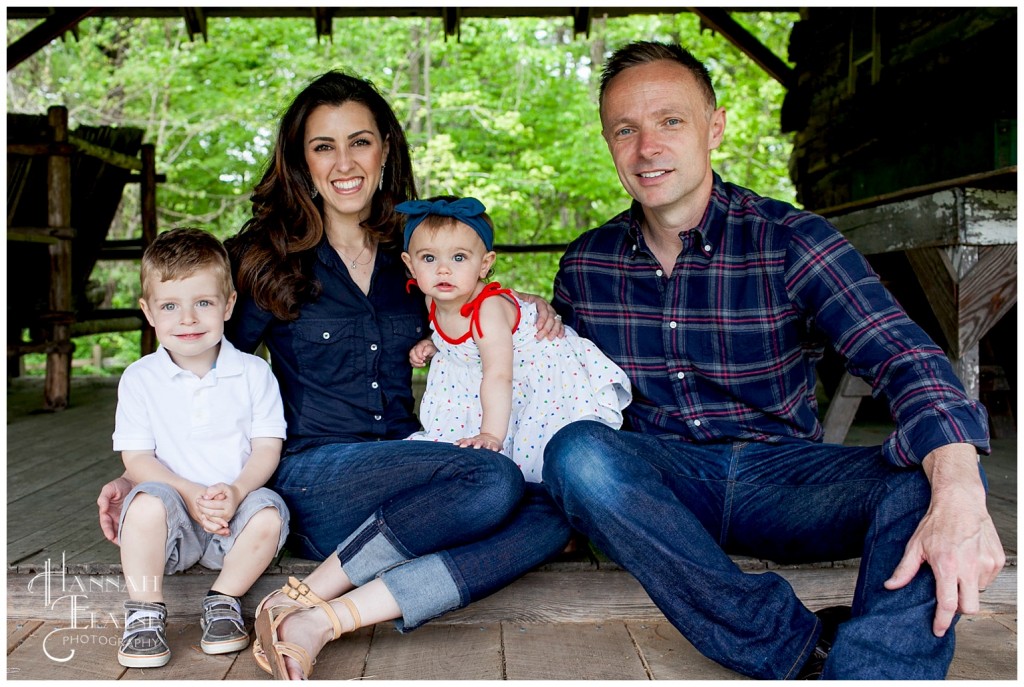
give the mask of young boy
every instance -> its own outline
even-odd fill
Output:
[[[249,643],[239,600],[266,568],[286,540],[288,513],[282,498],[264,486],[278,465],[286,427],[278,385],[265,360],[238,351],[222,336],[236,299],[226,250],[213,235],[198,229],[174,229],[159,236],[147,249],[142,260],[140,305],[159,342],[159,349],[130,365],[120,378],[113,450],[122,452],[127,478],[138,485],[126,497],[118,530],[122,564],[130,599],[125,602],[125,628],[117,659],[125,667],[159,667],[171,659],[165,633],[167,612],[162,593],[162,575],[182,571],[197,563],[221,571],[203,602],[201,647],[209,655],[243,650]]]

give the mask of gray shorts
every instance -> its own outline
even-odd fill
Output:
[[[282,498],[275,492],[265,487],[254,490],[241,503],[229,524],[230,534],[226,536],[212,534],[204,530],[200,524],[192,519],[180,494],[170,485],[157,482],[146,482],[136,486],[127,496],[123,505],[119,525],[119,536],[125,516],[136,494],[143,492],[160,499],[167,513],[166,563],[164,573],[168,575],[183,571],[198,563],[209,569],[218,570],[222,568],[226,553],[231,550],[239,534],[258,511],[269,507],[277,509],[282,521],[282,526],[277,551],[281,549],[288,534],[289,512]]]

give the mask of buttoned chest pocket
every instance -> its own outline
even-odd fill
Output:
[[[294,323],[293,327],[295,351],[299,366],[307,374],[323,383],[329,383],[333,380],[354,362],[351,358],[358,351],[356,322],[336,320],[307,320]]]
[[[408,355],[411,348],[419,341],[429,335],[424,330],[421,318],[416,315],[397,315],[386,318],[381,327],[384,346],[384,358],[390,362],[408,365]]]

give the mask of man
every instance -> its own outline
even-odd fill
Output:
[[[570,244],[555,281],[555,308],[583,336],[590,338],[627,372],[634,386],[634,402],[627,411],[628,431],[617,432],[587,421],[571,424],[556,435],[545,452],[544,481],[574,525],[637,578],[670,621],[706,656],[738,672],[757,678],[943,678],[953,656],[955,614],[978,612],[978,593],[996,577],[1005,559],[989,514],[977,452],[989,453],[986,413],[966,395],[941,350],[904,313],[857,252],[825,219],[722,181],[710,166],[710,153],[722,140],[726,121],[705,66],[677,45],[639,42],[617,50],[604,69],[600,93],[602,129],[622,184],[634,200],[630,209]],[[880,448],[824,445],[815,400],[815,365],[827,341],[846,357],[848,366],[888,399],[897,429]],[[862,558],[852,609],[807,610],[784,579],[773,573],[745,574],[732,563],[730,553],[791,563]]]

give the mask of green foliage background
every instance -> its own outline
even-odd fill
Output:
[[[408,133],[421,196],[448,193],[479,196],[495,220],[499,244],[562,244],[625,208],[629,200],[619,183],[599,129],[596,94],[601,62],[617,46],[636,39],[676,40],[707,62],[727,117],[726,139],[713,157],[714,168],[728,180],[792,203],[794,192],[787,172],[791,143],[778,129],[784,89],[723,38],[700,28],[697,17],[684,13],[594,20],[589,38],[573,37],[570,18],[463,19],[459,39],[445,39],[440,19],[335,18],[333,41],[317,40],[311,19],[218,19],[208,22],[208,41],[190,40],[182,20],[89,18],[80,23],[79,38],[56,41],[7,74],[7,111],[43,114],[49,105],[64,104],[72,124],[138,126],[156,148],[158,171],[168,178],[158,189],[159,229],[188,224],[203,227],[223,238],[235,233],[249,215],[248,196],[267,159],[279,115],[297,92],[322,71],[338,68],[371,79],[392,104]],[[518,289],[549,296],[558,256],[555,252],[500,255],[494,276]],[[795,13],[751,12],[733,16],[776,54],[784,58]],[[114,295],[103,307],[135,307],[138,296],[136,263],[99,263],[92,277]],[[85,357],[98,342],[117,371],[138,355],[138,334],[109,334],[79,339],[77,355]],[[140,235],[137,193],[129,186],[109,239]],[[36,22],[7,21],[8,44],[32,28]]]

